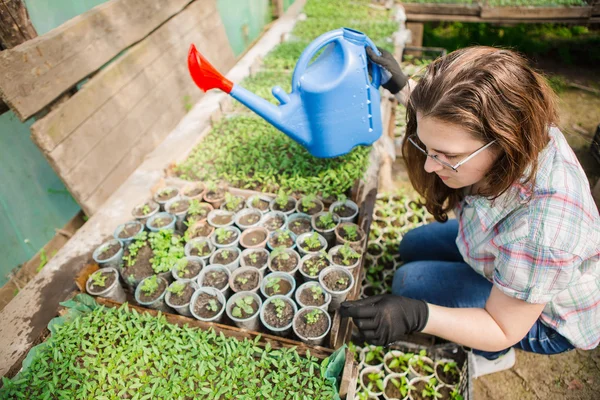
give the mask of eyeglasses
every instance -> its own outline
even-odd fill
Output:
[[[435,161],[441,165],[453,170],[458,173],[457,168],[476,156],[477,155],[496,142],[496,140],[491,141],[468,156],[453,166],[449,163],[439,158],[439,155],[434,154],[432,155],[430,154],[424,149],[415,142],[414,138],[418,138],[417,137],[416,133],[408,137],[408,139],[413,146],[414,146],[424,154],[428,157],[432,158]]]

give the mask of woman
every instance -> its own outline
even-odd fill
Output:
[[[407,128],[402,150],[412,184],[437,222],[417,228],[406,234],[400,245],[400,255],[405,264],[396,272],[392,288],[393,295],[383,295],[341,304],[341,314],[352,318],[368,342],[380,345],[388,344],[409,333],[422,332],[438,336],[474,349],[476,376],[510,368],[515,362],[514,347],[541,354],[555,354],[576,348],[593,350],[600,342],[600,220],[585,174],[562,134],[556,127],[557,117],[553,94],[543,78],[530,68],[524,59],[511,51],[484,47],[472,47],[456,51],[431,63],[420,83],[409,82],[389,53],[378,56],[369,50],[369,57],[387,71],[388,80],[384,86],[401,98],[407,98]],[[453,211],[457,219],[448,220],[447,213]]]

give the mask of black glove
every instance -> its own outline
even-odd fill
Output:
[[[422,331],[428,322],[429,311],[427,303],[421,300],[416,300],[404,297],[391,295],[378,295],[364,299],[355,301],[348,301],[341,303],[340,312],[342,317],[352,317],[355,324],[361,332],[367,342],[376,345],[383,346],[398,340],[403,335]]]
[[[391,53],[378,47],[378,49],[381,53],[381,56],[377,55],[373,49],[369,46],[365,49],[370,60],[380,66],[391,76],[382,86],[393,94],[398,93],[407,83],[409,78],[403,73],[400,66]]]

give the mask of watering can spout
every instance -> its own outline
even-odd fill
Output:
[[[200,89],[205,92],[211,89],[220,89],[226,93],[230,93],[234,84],[227,79],[210,64],[196,48],[194,44],[191,44],[188,54],[188,68],[193,80]]]

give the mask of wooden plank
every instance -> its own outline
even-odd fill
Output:
[[[407,22],[428,22],[439,21],[462,22],[473,22],[492,23],[505,24],[528,23],[554,23],[577,24],[593,23],[595,18],[560,18],[538,19],[532,18],[522,19],[500,18],[482,18],[478,16],[460,15],[419,14],[407,14]]]
[[[449,4],[429,4],[407,3],[401,3],[406,13],[419,14],[431,14],[454,15],[479,15],[481,8],[480,4],[475,5]]]
[[[49,152],[53,150],[79,128],[85,132],[100,126],[107,132],[121,119],[125,116],[127,111],[123,104],[139,101],[161,78],[159,68],[170,68],[177,62],[165,58],[167,51],[176,46],[185,46],[181,41],[184,36],[197,27],[197,24],[209,13],[210,7],[201,7],[200,3],[196,2],[167,22],[141,42],[129,49],[127,53],[96,75],[74,96],[72,101],[55,110],[32,125],[32,138],[43,151]],[[81,153],[86,154],[91,148],[77,148],[72,142],[65,145],[75,154]],[[80,135],[85,135],[90,146],[94,146],[101,138],[80,132]]]
[[[483,6],[481,12],[481,19],[489,19],[504,18],[516,20],[525,19],[529,20],[542,19],[562,19],[585,18],[591,17],[592,7],[530,7],[491,7]]]
[[[28,14],[25,4],[22,0],[3,0],[0,4],[0,44],[3,49],[10,49],[20,44],[36,37],[37,33],[30,20]]]
[[[183,9],[192,0],[112,0],[68,21],[64,24],[42,36],[36,38],[14,48],[0,53],[0,70],[4,70],[0,77],[0,96],[23,121],[37,113],[59,96],[112,59],[122,51],[145,37],[165,21]]]

